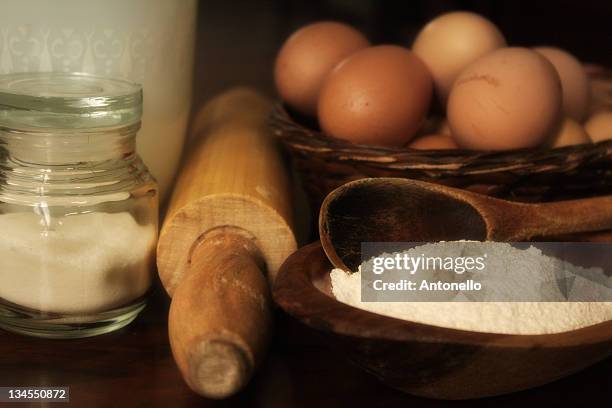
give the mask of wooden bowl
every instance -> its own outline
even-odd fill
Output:
[[[411,394],[438,399],[471,399],[509,393],[542,385],[579,371],[594,363],[612,355],[612,321],[568,332],[542,335],[514,335],[472,332],[438,327],[387,317],[358,309],[337,301],[331,293],[331,283],[329,273],[332,267],[318,242],[304,247],[289,257],[280,270],[273,289],[274,299],[280,307],[303,323],[322,332],[331,346],[337,347],[350,360],[389,386]]]

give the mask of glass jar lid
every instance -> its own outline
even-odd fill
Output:
[[[138,84],[123,80],[78,73],[45,72],[41,73],[21,73],[0,75],[0,126],[12,128],[31,128],[60,130],[61,129],[78,129],[126,126],[139,122],[142,114],[142,87]]]

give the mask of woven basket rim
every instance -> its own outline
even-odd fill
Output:
[[[327,146],[330,150],[339,148],[354,150],[358,148],[369,151],[373,154],[395,154],[405,152],[410,152],[412,153],[434,151],[438,154],[442,152],[447,153],[451,156],[455,155],[460,156],[466,154],[482,156],[503,156],[509,154],[519,153],[520,154],[534,152],[570,150],[574,146],[590,146],[608,142],[606,141],[554,148],[549,148],[542,146],[509,150],[474,150],[461,148],[453,149],[415,149],[405,146],[384,146],[360,144],[346,141],[326,134],[320,130],[310,128],[294,120],[290,111],[283,102],[277,101],[274,106],[272,112],[272,123],[276,122],[303,133],[308,134],[309,138],[313,143],[307,143],[315,148]],[[303,146],[307,149],[309,146]]]
[[[276,103],[270,119],[274,134],[294,150],[325,157],[326,159],[356,164],[361,163],[380,168],[402,170],[412,169],[438,171],[454,173],[460,171],[465,174],[474,174],[496,171],[506,171],[521,172],[521,169],[530,174],[548,171],[563,164],[564,171],[569,171],[585,163],[612,156],[612,140],[603,141],[598,143],[569,146],[551,149],[542,147],[502,151],[479,151],[459,149],[437,150],[421,150],[402,147],[387,147],[360,145],[329,137],[317,130],[308,128],[294,120],[282,103]]]
[[[326,135],[321,130],[312,128],[297,119],[300,115],[295,115],[281,102],[276,102],[270,116],[270,125],[275,136],[292,150],[318,159],[392,171],[415,170],[452,175],[457,173],[476,175],[491,172],[512,172],[516,174],[532,174],[563,171],[568,172],[589,163],[594,163],[612,158],[612,140],[607,140],[596,143],[584,144],[552,148],[544,146],[502,151],[482,151],[463,149],[439,149],[425,150],[415,149],[404,146],[396,147],[356,144]],[[600,86],[593,94],[593,99],[598,107],[612,108],[612,69],[587,63],[585,67],[592,81],[598,81]]]

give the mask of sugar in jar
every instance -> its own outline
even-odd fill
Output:
[[[108,332],[129,324],[144,307],[151,283],[158,221],[158,187],[135,151],[135,142],[142,112],[142,90],[139,85],[126,81],[81,74],[59,73],[20,73],[0,76],[0,327],[25,334],[58,338],[85,337]]]

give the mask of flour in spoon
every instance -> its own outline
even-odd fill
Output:
[[[502,261],[489,267],[487,273],[492,275],[501,274],[511,271],[518,289],[519,282],[528,282],[529,287],[548,287],[546,295],[547,302],[361,302],[361,269],[355,273],[349,274],[339,268],[331,271],[332,290],[335,297],[340,301],[355,307],[383,315],[425,324],[456,329],[483,332],[514,334],[544,334],[568,331],[596,324],[612,319],[612,302],[565,302],[560,289],[544,284],[555,280],[552,275],[560,260],[543,254],[534,247],[524,250],[516,248],[504,243],[486,243],[489,259],[496,259]],[[422,254],[433,255],[439,253],[441,243],[420,246],[401,253],[416,257]],[[601,286],[587,279],[580,279],[581,290],[590,291],[597,291]],[[583,269],[570,264],[565,266],[578,271]],[[602,278],[609,285],[611,279],[602,274]]]

